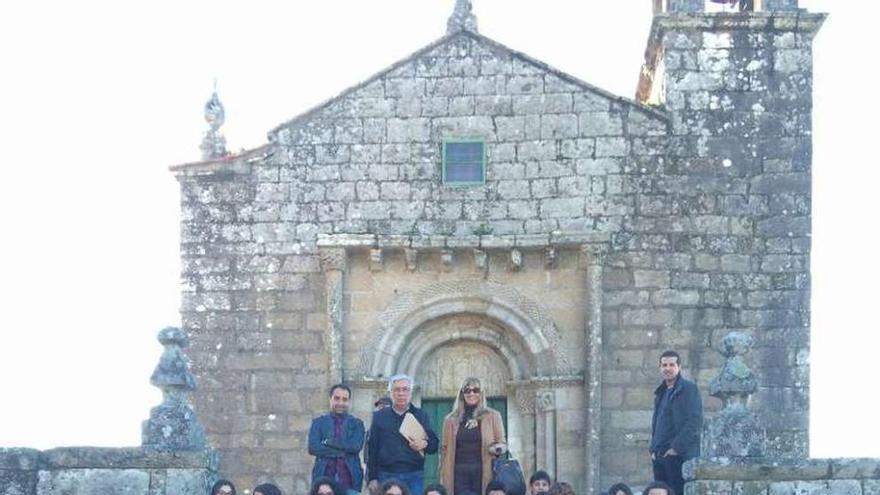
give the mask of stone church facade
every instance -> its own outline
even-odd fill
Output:
[[[311,417],[327,409],[327,386],[343,380],[354,388],[354,413],[368,421],[373,400],[384,394],[384,378],[399,372],[416,377],[415,401],[441,410],[467,375],[482,377],[489,395],[504,407],[510,448],[528,472],[543,468],[587,494],[620,479],[637,484],[651,474],[646,454],[659,352],[672,347],[683,354],[685,372],[706,390],[722,359],[713,349],[729,329],[748,331],[756,341],[749,359],[762,382],[752,405],[767,426],[772,453],[783,458],[807,455],[812,41],[825,16],[798,10],[795,2],[766,2],[763,12],[704,13],[699,2],[669,0],[658,5],[635,101],[615,96],[479,34],[472,14],[459,2],[446,36],[316,108],[270,131],[267,145],[246,152],[173,167],[182,196],[183,325],[193,339],[190,354],[199,388],[193,401],[211,442],[222,454],[221,473],[247,486],[259,479],[274,479],[286,490],[304,491],[311,468],[305,440]],[[483,177],[459,185],[452,178],[457,143],[476,145],[483,159],[469,162]],[[715,400],[705,397],[707,414],[718,408]]]

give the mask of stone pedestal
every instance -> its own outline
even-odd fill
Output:
[[[163,402],[151,410],[150,417],[143,425],[142,446],[164,451],[193,451],[207,448],[204,430],[187,400],[188,394],[195,389],[195,381],[190,373],[187,360],[182,350],[188,343],[187,335],[180,329],[169,327],[160,331],[158,339],[165,349],[151,378],[151,383],[163,391]]]

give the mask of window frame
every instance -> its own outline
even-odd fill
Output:
[[[488,152],[486,144],[486,139],[482,137],[451,137],[442,139],[441,146],[441,180],[443,185],[451,187],[469,187],[484,186],[486,183],[488,159]],[[447,177],[447,146],[451,144],[472,144],[478,143],[482,146],[481,169],[481,181],[471,181],[467,182],[461,181],[448,182]]]

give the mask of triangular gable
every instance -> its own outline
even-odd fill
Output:
[[[380,83],[385,78],[393,75],[409,65],[414,63],[438,50],[446,48],[453,49],[457,39],[467,37],[475,41],[487,50],[502,54],[529,66],[542,73],[550,74],[581,91],[623,106],[641,113],[645,120],[663,124],[668,123],[668,117],[663,111],[640,104],[635,101],[619,96],[590,84],[523,53],[512,49],[490,38],[468,31],[464,30],[445,36],[415,52],[362,82],[343,91],[339,94],[271,130],[268,134],[269,142],[278,142],[278,135],[282,130],[301,126],[309,122],[311,118],[325,111],[331,110],[334,106],[363,91],[370,92],[370,88]]]

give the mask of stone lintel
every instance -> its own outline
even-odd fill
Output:
[[[810,34],[815,34],[819,30],[828,15],[823,13],[812,13],[803,11],[785,12],[718,13],[667,13],[655,14],[649,39],[649,46],[660,40],[667,31],[727,32],[740,30],[761,31],[786,31]]]
[[[583,233],[516,235],[451,236],[417,236],[362,234],[319,234],[316,246],[325,248],[334,247],[397,247],[402,248],[406,247],[427,249],[454,248],[506,249],[513,248],[543,248],[551,246],[559,247],[578,246],[584,244],[602,244],[610,241],[609,234]]]

